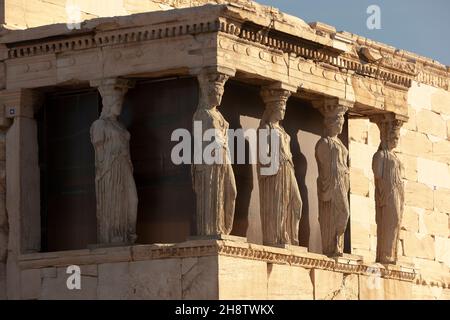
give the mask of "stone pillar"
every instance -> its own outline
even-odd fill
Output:
[[[403,124],[404,119],[400,119],[393,114],[383,114],[370,117],[371,122],[376,123],[380,130],[380,138],[381,142],[378,150],[373,157],[372,165],[375,181],[376,221],[377,225],[377,249],[376,262],[387,264],[396,264],[398,260],[398,247],[399,237],[404,207],[404,199],[403,166],[393,150],[397,147],[400,135],[400,129]]]
[[[264,245],[299,245],[299,227],[302,211],[302,202],[294,168],[290,144],[291,139],[284,129],[281,123],[285,115],[287,101],[291,94],[289,90],[271,87],[262,88],[261,95],[265,105],[265,110],[258,131],[259,142],[258,149],[268,150],[267,159],[271,159],[269,163],[259,158],[258,169],[258,174],[263,241]]]
[[[344,122],[344,116],[351,104],[351,103],[337,99],[325,99],[314,104],[320,111],[324,117],[324,134],[317,144],[315,153],[318,166],[319,174],[317,185],[319,204],[319,222],[321,230],[323,253],[330,256],[342,256],[344,247],[344,235],[349,218],[349,202],[348,198],[349,188],[348,150],[337,136],[342,133]]]
[[[8,236],[9,231],[8,224],[8,218],[6,208],[6,133],[11,124],[11,120],[5,117],[4,105],[0,103],[0,300],[6,299],[6,266],[8,246]]]
[[[116,78],[91,81],[91,85],[97,87],[102,97],[103,108],[100,118],[94,122],[91,128],[91,139],[95,152],[95,162],[96,174],[95,183],[96,187],[97,243],[105,245],[133,244],[137,239],[136,230],[138,198],[133,173],[133,166],[131,160],[129,146],[130,134],[117,118],[121,113],[125,94],[131,85],[130,81]]]
[[[224,92],[225,82],[235,73],[219,71],[215,68],[205,68],[199,72],[198,77],[200,91],[199,104],[193,118],[194,144],[194,162],[192,166],[192,178],[193,188],[196,194],[196,236],[214,236],[229,235],[232,231],[237,193],[235,179],[228,150],[228,131],[229,125],[219,110]],[[210,129],[216,130],[213,138],[215,142],[214,148],[208,147],[212,142],[202,142],[203,133]]]
[[[42,102],[42,96],[36,91],[21,89],[1,92],[0,97],[5,113],[5,117],[13,119],[12,124],[6,133],[5,139],[6,143],[6,204],[8,224],[7,285],[7,296],[11,299],[20,298],[20,272],[17,265],[17,259],[20,254],[36,252],[40,251],[41,235],[40,206],[40,176],[38,150],[37,125],[34,115]]]

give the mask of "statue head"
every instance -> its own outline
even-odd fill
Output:
[[[225,84],[229,77],[227,75],[216,72],[203,72],[198,75],[198,79],[200,87],[200,107],[206,109],[212,109],[216,107],[220,106],[224,92],[224,88]]]
[[[397,120],[389,120],[391,121],[386,121],[381,123],[378,125],[380,129],[381,144],[382,148],[391,151],[397,147],[399,142],[400,134],[400,130],[402,123],[401,121]]]
[[[278,103],[271,107],[271,114],[269,120],[271,122],[278,122],[284,120],[286,109],[286,105],[281,103]]]
[[[117,82],[113,82],[109,83],[106,80],[104,83],[100,84],[98,88],[102,97],[102,103],[103,107],[102,109],[101,118],[108,118],[115,119],[121,114],[123,101],[125,95],[128,90],[128,86],[124,83]]]
[[[349,108],[350,103],[346,101],[342,101],[336,98],[331,98],[329,99],[324,99],[313,101],[313,105],[320,111],[324,118],[325,136],[330,137],[336,137],[342,133],[345,121],[345,115]]]
[[[335,137],[341,134],[343,130],[343,126],[345,122],[344,114],[339,113],[334,115],[330,117],[326,117],[325,122],[325,124],[327,132],[327,136],[334,137]]]
[[[286,107],[287,101],[291,94],[289,91],[281,89],[274,89],[266,88],[261,91],[261,96],[264,102],[266,107],[265,111],[263,115],[262,123],[276,123],[285,119]]]
[[[403,121],[396,119],[394,115],[390,113],[385,114],[381,114],[375,115],[371,117],[371,121],[376,123],[380,131],[380,139],[381,141],[379,149],[383,150],[387,150],[391,151],[397,147],[399,142],[400,136],[400,131]]]

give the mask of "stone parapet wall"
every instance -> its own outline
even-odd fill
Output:
[[[409,266],[386,267],[355,260],[354,255],[332,260],[325,256],[306,252],[300,248],[290,249],[270,247],[226,240],[197,240],[173,245],[144,245],[140,246],[59,252],[40,254],[31,254],[22,256],[19,263],[21,270],[21,298],[26,299],[289,299],[353,299],[412,299],[433,298],[448,299],[450,296],[449,283],[430,284],[421,280],[421,275]],[[65,273],[68,265],[78,264],[81,268],[81,290],[68,290],[66,284],[69,274]]]

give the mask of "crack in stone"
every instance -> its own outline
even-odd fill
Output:
[[[203,272],[201,270],[194,275],[190,280],[185,282],[186,277],[199,263],[198,259],[196,259],[194,264],[185,272],[181,274],[181,288],[182,292],[181,293],[182,299],[185,299],[186,296],[191,290],[196,281],[200,276]]]
[[[341,283],[340,287],[329,294],[325,297],[325,300],[335,300],[337,296],[338,296],[341,292],[346,300],[348,298],[346,293],[347,289],[346,280],[350,275],[343,275],[342,283]]]

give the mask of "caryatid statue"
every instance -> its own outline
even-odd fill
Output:
[[[137,237],[136,232],[137,210],[138,200],[136,187],[133,175],[133,168],[130,156],[129,144],[130,134],[117,118],[121,113],[124,96],[129,87],[129,82],[122,79],[105,79],[91,84],[97,86],[102,98],[103,108],[99,119],[92,124],[90,132],[91,140],[95,150],[95,165],[96,175],[95,179],[97,212],[97,239],[100,244],[133,244]]]
[[[193,117],[194,129],[200,124],[202,129],[201,136],[204,136],[205,131],[212,129],[215,148],[207,148],[211,141],[195,141],[198,147],[194,153],[194,163],[192,167],[192,177],[193,187],[196,194],[196,223],[198,236],[207,236],[228,235],[232,232],[237,192],[235,178],[232,167],[228,147],[228,123],[218,109],[221,103],[224,91],[224,86],[229,77],[216,71],[204,71],[197,76],[200,89],[199,105]],[[199,154],[202,159],[196,159]]]
[[[287,101],[290,95],[289,91],[281,89],[274,89],[264,88],[261,93],[266,108],[261,121],[258,131],[258,137],[267,139],[267,144],[263,144],[259,143],[259,147],[267,145],[269,153],[271,153],[270,159],[279,162],[275,167],[273,163],[269,165],[276,170],[265,173],[262,169],[266,165],[259,162],[258,169],[258,173],[261,217],[263,233],[263,243],[266,245],[299,245],[299,226],[302,210],[302,202],[299,189],[295,175],[290,143],[291,138],[286,132],[280,122],[284,119]],[[272,135],[277,136],[277,143],[272,144],[273,140]],[[272,152],[276,157],[272,157]]]
[[[377,124],[380,130],[380,134],[381,142],[378,150],[373,157],[372,166],[375,182],[376,219],[377,227],[377,250],[376,261],[381,263],[390,264],[395,264],[397,260],[397,249],[404,206],[404,185],[402,180],[403,174],[403,166],[393,150],[397,147],[400,135],[400,131],[403,121],[395,119],[393,114],[373,116],[370,120]]]
[[[345,120],[344,116],[349,106],[342,105],[337,99],[323,100],[317,106],[324,117],[325,132],[323,137],[319,140],[316,146],[315,155],[317,162],[319,175],[317,181],[317,188],[319,204],[319,221],[321,232],[323,254],[331,256],[338,256],[343,254],[344,244],[344,235],[349,218],[349,181],[348,150],[337,136],[342,133]]]

